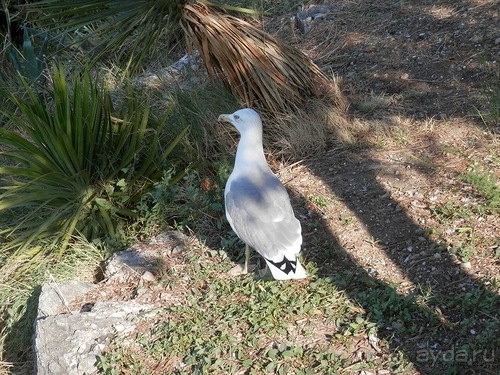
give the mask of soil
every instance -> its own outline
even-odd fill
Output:
[[[280,167],[276,162],[274,168],[291,193],[295,210],[302,223],[304,240],[303,257],[317,262],[320,276],[346,275],[345,290],[370,314],[372,308],[359,290],[369,287],[392,287],[403,297],[421,287],[431,289],[434,299],[429,308],[440,319],[456,325],[464,317],[440,302],[481,288],[486,294],[499,292],[492,288],[498,275],[499,217],[479,208],[487,203],[476,189],[460,177],[477,164],[484,173],[500,177],[498,150],[499,123],[483,121],[479,115],[491,110],[485,93],[500,88],[500,5],[496,0],[414,1],[367,0],[363,1],[330,1],[331,8],[327,14],[313,21],[311,30],[304,35],[290,20],[291,14],[277,18],[263,19],[265,28],[306,53],[326,72],[342,77],[344,92],[351,103],[350,112],[353,121],[369,123],[369,130],[358,135],[358,143],[346,147],[332,142],[331,148],[320,155]],[[401,335],[394,338],[394,345],[402,346],[420,373],[431,374],[436,370],[414,358],[420,338]],[[453,344],[457,346],[475,338],[472,331],[457,336]],[[428,333],[426,345],[445,345],[441,337]],[[478,366],[475,373],[495,373],[490,367]],[[424,337],[431,328],[423,324],[420,334]],[[389,327],[385,336],[392,336]]]
[[[477,114],[489,110],[485,92],[500,88],[500,30],[499,1],[414,1],[404,2],[382,1],[332,2],[331,13],[313,21],[312,29],[304,35],[287,22],[275,20],[267,25],[281,25],[276,32],[293,45],[309,54],[325,72],[331,71],[343,79],[346,94],[350,100],[352,118],[371,123],[370,130],[359,136],[357,148],[334,147],[320,156],[300,163],[281,175],[298,197],[323,196],[331,203],[322,208],[306,201],[321,218],[323,227],[328,230],[338,246],[352,261],[377,276],[399,282],[428,282],[435,287],[449,290],[451,282],[463,278],[473,284],[498,275],[496,260],[491,256],[498,247],[499,221],[495,215],[469,218],[456,217],[451,220],[439,220],[432,210],[445,204],[467,205],[480,204],[482,199],[460,176],[476,164],[482,164],[485,173],[500,176],[500,166],[498,162],[498,139],[499,123],[484,124]],[[465,225],[472,226],[480,238],[477,251],[468,264],[460,266],[460,258],[443,254],[443,249],[458,245],[457,231]],[[307,219],[310,211],[301,213]]]
[[[475,165],[482,165],[484,173],[500,177],[498,153],[499,120],[486,123],[477,115],[491,110],[485,92],[500,89],[500,7],[498,1],[331,1],[332,12],[313,21],[312,29],[304,35],[291,25],[288,18],[268,23],[268,27],[290,43],[309,54],[325,72],[330,72],[342,78],[345,92],[351,102],[350,110],[353,119],[370,123],[369,131],[359,136],[357,147],[333,147],[325,153],[281,171],[281,178],[294,194],[304,228],[304,254],[320,263],[320,274],[354,274],[353,280],[364,280],[367,285],[391,285],[404,296],[424,286],[433,292],[434,302],[431,307],[442,320],[458,323],[463,317],[455,311],[445,309],[443,300],[481,288],[487,293],[498,293],[498,281],[499,217],[492,213],[481,214],[477,209],[484,201],[475,188],[460,178]],[[400,337],[397,341],[408,349],[407,353],[421,373],[431,373],[438,370],[415,359],[418,337]],[[347,285],[346,289],[367,311],[371,311],[356,285]],[[428,346],[443,344],[442,339],[431,334]],[[455,344],[473,341],[471,334],[456,339]],[[478,367],[475,373],[490,373],[486,367]],[[454,207],[455,212],[446,211],[445,207]]]

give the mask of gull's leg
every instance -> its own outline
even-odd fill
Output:
[[[247,274],[248,272],[248,268],[250,256],[250,252],[251,252],[249,245],[245,244],[245,262],[244,267],[243,274]]]
[[[240,264],[235,265],[232,269],[227,272],[232,276],[236,276],[248,274],[249,271],[253,271],[255,267],[255,265],[251,265],[249,264],[250,262],[251,248],[250,246],[245,244],[245,260],[244,265]]]
[[[270,275],[272,276],[271,272],[267,263],[268,262],[265,262],[265,266],[264,268],[259,270],[259,277],[262,278],[263,278]]]

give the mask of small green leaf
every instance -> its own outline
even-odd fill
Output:
[[[103,208],[108,210],[112,209],[113,206],[111,205],[109,201],[103,198],[95,198],[95,200],[94,200],[97,205]]]
[[[269,351],[268,349],[267,356],[271,359],[275,359],[277,355],[280,352],[276,349],[270,349]]]

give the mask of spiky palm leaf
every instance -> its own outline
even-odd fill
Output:
[[[25,253],[39,240],[49,241],[63,251],[73,235],[77,233],[90,237],[106,235],[113,238],[117,228],[130,218],[136,216],[135,208],[144,192],[163,174],[163,170],[171,165],[169,155],[185,134],[187,129],[169,140],[167,148],[161,147],[167,115],[153,126],[149,121],[149,105],[133,98],[126,100],[118,118],[113,117],[113,108],[110,97],[92,81],[88,72],[72,78],[72,86],[68,83],[62,70],[55,68],[51,94],[47,96],[34,90],[23,80],[28,98],[22,98],[8,92],[1,92],[13,105],[0,109],[16,126],[16,130],[0,129],[1,158],[5,161],[0,167],[0,212],[2,216],[0,231],[3,251],[11,250],[19,254]]]
[[[194,46],[199,52],[212,79],[219,78],[228,86],[248,105],[259,105],[273,111],[280,110],[301,105],[305,98],[330,93],[331,86],[321,70],[306,56],[298,50],[285,44],[241,19],[227,14],[222,10],[223,6],[209,7],[201,2],[190,0],[98,0],[94,1],[74,0],[44,0],[34,4],[33,8],[45,15],[41,18],[46,21],[50,19],[49,27],[78,32],[86,28],[85,40],[101,38],[97,43],[99,52],[97,56],[103,56],[111,50],[121,49],[127,38],[134,36],[129,51],[129,63],[136,67],[140,64],[141,59],[152,52],[161,35],[169,34],[182,27],[188,46]],[[342,100],[339,92],[334,92],[333,99],[341,104]],[[232,8],[232,10],[246,11],[244,9]]]
[[[178,35],[180,18],[182,18],[182,6],[186,0],[87,0],[43,0],[27,5],[31,12],[38,14],[38,22],[50,30],[62,30],[70,36],[71,44],[85,44],[87,50],[97,59],[107,56],[110,52],[121,51],[128,56],[126,61],[127,66],[134,70],[138,68],[145,57],[153,52],[160,38],[169,37],[174,40]]]

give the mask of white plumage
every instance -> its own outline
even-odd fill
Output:
[[[251,109],[241,109],[232,114],[224,114],[219,116],[219,122],[227,122],[235,126],[241,136],[236,155],[235,166],[227,182],[225,190],[225,202],[226,216],[232,228],[238,236],[247,246],[245,265],[245,272],[247,271],[249,252],[248,246],[252,247],[263,256],[274,278],[280,280],[305,278],[307,274],[297,258],[302,243],[301,226],[294,214],[287,191],[270,169],[265,158],[262,142],[262,122],[257,112]]]

